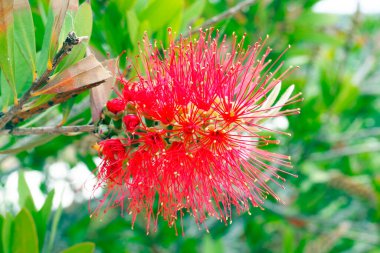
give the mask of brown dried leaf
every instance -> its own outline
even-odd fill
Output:
[[[52,62],[54,55],[58,48],[58,42],[60,33],[65,19],[66,13],[68,9],[70,4],[70,0],[53,0],[51,3],[52,8],[54,15],[54,20],[52,28],[52,31],[50,39],[50,44],[51,46],[49,52],[49,67],[52,63]]]
[[[13,17],[12,13],[13,7],[13,1],[7,0],[0,0],[0,34],[5,32],[6,31],[9,24],[13,22]]]
[[[96,84],[103,82],[112,76],[110,74],[95,57],[93,54],[88,56],[57,75],[53,76],[46,86],[37,91],[32,93],[32,96],[36,96],[44,94],[51,94],[60,93],[73,92],[78,89],[89,88]]]
[[[107,101],[110,95],[115,84],[116,78],[116,74],[118,66],[117,65],[117,59],[112,59],[101,62],[103,63],[101,64],[111,73],[112,77],[110,78],[104,83],[95,87],[90,90],[90,95],[91,111],[93,122],[96,122],[100,117],[101,112]]]
[[[17,92],[15,79],[14,66],[14,28],[13,5],[13,0],[0,0],[0,67],[4,76],[8,83],[10,87],[13,94],[14,103],[17,104]],[[8,98],[12,94],[5,94],[5,93],[1,95],[4,96],[0,101],[5,108],[8,104]],[[1,86],[0,89],[1,92]]]
[[[21,9],[25,9],[29,8],[29,2],[24,0],[14,0],[14,10],[17,11]]]
[[[71,92],[61,93],[58,94],[49,100],[47,102],[31,108],[29,107],[28,107],[17,114],[15,116],[11,121],[13,125],[17,125],[18,123],[22,122],[36,114],[42,113],[51,107],[55,105],[63,103],[72,98],[76,96],[86,90],[101,84],[105,81],[102,81],[97,83],[92,84],[89,86],[84,86]]]
[[[79,1],[77,0],[63,0],[65,1],[59,0],[53,0],[52,3],[52,7],[54,12],[58,14],[62,7],[62,6],[66,6],[65,8],[68,10],[76,11],[78,9],[79,5]]]

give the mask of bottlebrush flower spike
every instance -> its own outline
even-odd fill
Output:
[[[144,215],[147,221],[147,232],[152,224],[156,230],[158,217],[162,216],[170,226],[177,227],[178,217],[181,221],[186,212],[193,216],[197,224],[203,224],[207,217],[212,216],[226,223],[231,221],[233,206],[238,213],[249,212],[250,206],[260,207],[267,195],[272,195],[275,199],[280,200],[266,182],[271,181],[281,186],[283,179],[278,172],[289,173],[276,166],[291,167],[288,155],[274,154],[261,148],[266,145],[280,143],[271,139],[268,132],[279,132],[268,129],[261,124],[265,119],[298,113],[300,109],[291,109],[280,111],[282,107],[299,101],[300,94],[292,96],[293,86],[289,87],[278,100],[281,87],[281,80],[289,73],[289,69],[277,76],[283,64],[271,63],[267,58],[271,50],[265,48],[265,40],[243,50],[244,36],[239,42],[234,34],[231,45],[224,36],[223,40],[217,31],[200,31],[199,39],[181,38],[175,41],[169,28],[169,47],[164,49],[157,47],[157,43],[151,44],[146,35],[140,48],[140,53],[134,64],[136,76],[128,80],[120,76],[119,81],[124,86],[118,97],[126,104],[124,112],[124,129],[111,139],[100,142],[102,162],[98,168],[98,187],[105,187],[106,193],[95,212],[112,207],[120,206],[122,210],[130,214],[134,223],[138,215]]]

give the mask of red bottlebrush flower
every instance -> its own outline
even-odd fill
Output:
[[[198,40],[181,38],[177,42],[173,39],[169,30],[169,47],[162,51],[145,36],[136,67],[137,77],[127,80],[120,78],[120,82],[124,85],[122,98],[128,105],[123,119],[126,130],[114,137],[121,139],[117,145],[114,139],[101,141],[103,162],[98,169],[99,185],[106,185],[107,191],[97,210],[118,206],[133,216],[133,223],[138,215],[144,215],[147,220],[147,231],[153,222],[156,229],[158,216],[162,216],[172,226],[177,226],[177,218],[181,219],[188,211],[198,224],[203,224],[207,217],[212,216],[225,222],[230,221],[232,217],[232,206],[238,213],[249,212],[250,206],[261,206],[267,195],[271,195],[280,200],[266,182],[271,181],[279,185],[278,179],[285,180],[277,173],[284,171],[277,166],[291,167],[288,156],[275,154],[260,148],[271,143],[277,144],[266,132],[282,133],[266,128],[262,121],[276,117],[299,113],[299,109],[280,110],[284,106],[300,101],[299,94],[292,96],[293,86],[289,87],[280,98],[281,81],[289,70],[273,79],[282,64],[275,69],[266,59],[270,52],[270,48],[262,52],[266,41],[258,42],[247,49],[243,49],[244,37],[239,43],[234,35],[230,45],[225,37],[219,42],[219,32],[201,32]],[[117,171],[117,180],[109,176],[110,171]]]
[[[113,113],[116,114],[124,110],[126,105],[126,102],[124,100],[117,98],[116,98],[109,101],[108,101],[106,105],[108,110]]]
[[[103,178],[109,180],[113,182],[117,182],[121,183],[123,179],[123,163],[127,157],[127,153],[125,145],[118,139],[108,139],[100,142],[99,144],[100,148],[100,152],[103,160],[101,165],[104,169],[98,172],[102,173],[98,175]]]

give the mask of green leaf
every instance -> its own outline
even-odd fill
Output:
[[[0,68],[1,68],[9,86],[10,86],[13,94],[14,102],[17,103],[17,93],[15,80],[14,59],[14,28],[13,5],[13,1],[0,1],[0,62]]]
[[[68,33],[72,31],[74,31],[74,19],[77,9],[73,10],[68,10],[65,17],[60,33],[58,43],[58,45],[62,45],[66,38]]]
[[[212,237],[208,235],[204,237],[203,242],[202,252],[213,253],[219,253],[224,252],[223,247],[222,241],[220,240],[218,240],[216,241],[211,238]]]
[[[48,94],[46,95],[42,95],[40,96],[32,102],[28,104],[24,107],[24,110],[29,110],[42,105],[48,103],[53,97],[54,99],[55,94]]]
[[[355,104],[351,102],[356,100],[360,93],[359,88],[346,79],[342,83],[339,91],[331,107],[332,111],[338,114],[350,108]]]
[[[78,37],[86,36],[90,38],[92,30],[92,22],[93,24],[92,16],[92,12],[91,5],[85,1],[79,8],[75,15],[74,22],[74,31]],[[86,49],[88,42],[83,42],[74,47],[71,53],[67,56],[63,60],[57,68],[56,72],[60,72],[73,64],[77,62],[85,56]]]
[[[12,96],[12,92],[10,86],[8,85],[4,75],[1,70],[0,72],[0,85],[1,89],[0,104],[1,107],[0,110],[4,112],[8,110],[8,106],[10,103]]]
[[[94,252],[95,248],[95,244],[91,242],[84,242],[75,245],[69,248],[62,251],[60,252],[63,253],[90,253]]]
[[[31,214],[27,209],[22,209],[19,214],[15,217],[14,224],[14,229],[12,247],[12,253],[38,253],[38,240],[36,227]]]
[[[58,48],[58,42],[61,29],[65,19],[66,14],[69,4],[68,0],[61,1],[51,1],[51,4],[47,20],[42,48],[38,58],[37,69],[39,76],[47,69],[51,69],[54,56]]]
[[[202,13],[204,9],[206,2],[205,0],[197,0],[189,7],[184,10],[182,27],[181,30],[183,32],[187,31],[189,25],[197,19]]]
[[[47,221],[51,213],[52,206],[55,193],[55,191],[53,190],[49,192],[45,200],[44,204],[40,210],[38,212],[41,216],[43,218]]]
[[[155,0],[151,1],[147,8],[142,11],[138,16],[140,22],[145,21],[149,21],[150,30],[155,31],[169,24],[169,22],[172,18],[174,16],[178,14],[178,12],[182,12],[184,4],[183,0],[174,1],[170,0]]]
[[[73,97],[64,102],[60,105],[60,110],[62,113],[63,118],[62,119],[59,125],[62,125],[66,123],[72,109],[75,102],[75,97]]]
[[[2,232],[2,228],[5,220],[3,216],[0,215],[0,253],[3,253],[3,247]]]
[[[126,14],[128,30],[128,32],[131,41],[138,41],[139,21],[136,15],[136,12],[134,11],[128,11]],[[136,50],[136,48],[133,49]]]
[[[297,241],[295,239],[293,230],[287,227],[284,227],[283,230],[283,250],[282,252],[286,253],[290,253],[295,252],[295,243],[293,242]]]
[[[51,212],[54,196],[54,190],[49,192],[47,196],[43,206],[42,207],[37,213],[35,213],[34,217],[36,224],[38,235],[39,246],[39,250],[41,251],[44,244],[46,230]]]
[[[33,202],[31,193],[27,183],[25,179],[24,173],[21,169],[19,172],[18,183],[19,203],[20,207],[25,207],[31,211],[31,212],[36,210],[35,206]]]
[[[121,12],[126,12],[130,10],[133,6],[135,6],[137,0],[129,0],[127,1],[123,0],[110,0],[115,3],[116,3],[119,8]]]
[[[20,139],[11,147],[5,150],[0,150],[0,154],[16,154],[26,150],[29,150],[33,148],[44,144],[52,140],[58,136],[50,135],[45,135],[43,136],[36,136],[30,137],[30,136]]]
[[[15,77],[17,85],[17,91],[19,96],[21,96],[26,90],[28,88],[32,85],[33,79],[34,77],[35,79],[36,74],[28,62],[24,57],[21,52],[20,47],[16,46],[15,49],[14,55],[15,71],[16,76]]]
[[[52,35],[52,32],[54,20],[54,14],[52,8],[49,8],[49,9],[46,26],[45,28],[45,32],[41,51],[39,51],[37,65],[37,71],[38,75],[40,75],[46,70],[49,56],[50,43],[50,39]]]
[[[2,252],[5,253],[11,253],[11,249],[13,230],[13,217],[11,214],[7,213],[3,222],[1,229],[1,238],[0,238],[2,242]]]
[[[20,51],[22,55],[26,61],[29,67],[32,72],[32,75],[35,75],[36,67],[36,56],[35,39],[34,26],[31,9],[28,0],[18,0],[16,5],[14,7],[14,33],[16,45]]]
[[[52,226],[49,239],[47,246],[47,252],[52,252],[53,247],[56,233],[58,226],[59,221],[63,210],[62,205],[58,205],[60,206],[58,207],[53,218]]]

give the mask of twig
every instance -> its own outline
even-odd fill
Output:
[[[342,157],[356,155],[364,153],[375,153],[379,151],[380,151],[380,143],[376,142],[374,143],[368,143],[356,145],[354,145],[342,148],[332,150],[325,152],[320,152],[312,154],[310,157],[311,160],[318,161],[328,160]]]
[[[222,20],[229,17],[234,15],[243,9],[255,3],[256,0],[247,0],[238,4],[222,13],[207,20],[200,26],[193,30],[193,33],[197,33],[199,30],[198,28],[203,28],[201,27],[207,28],[212,26]],[[184,34],[183,35],[182,37],[189,37],[190,33],[189,32]]]
[[[205,21],[202,26],[205,27],[209,27],[218,22],[226,18],[234,15],[243,9],[253,4],[257,0],[247,0],[238,4],[224,12]]]
[[[72,118],[77,116],[84,112],[85,110],[89,108],[90,104],[89,100],[86,99],[84,100],[78,104],[74,105],[73,109],[71,110],[70,117]],[[12,146],[12,148],[21,148],[19,147],[27,146],[34,142],[39,138],[42,136],[40,135],[28,135],[26,136],[21,138],[17,141],[16,146]],[[51,125],[58,125],[61,121],[61,116],[56,115],[58,116],[53,117],[53,118],[50,122]],[[8,156],[6,155],[0,154],[0,163]],[[3,131],[3,134],[5,134],[9,135],[9,132]],[[53,139],[48,139],[49,142]],[[0,131],[0,138],[1,136],[1,129]],[[51,135],[53,137],[58,135]]]
[[[12,119],[18,112],[22,110],[23,105],[31,98],[31,93],[36,90],[40,88],[48,82],[50,76],[58,65],[62,60],[72,49],[75,45],[79,44],[80,40],[75,34],[74,32],[70,32],[66,38],[61,48],[57,53],[54,58],[52,63],[52,67],[47,69],[38,79],[33,82],[31,86],[20,99],[18,104],[13,106],[11,109],[0,118],[0,129],[4,128],[8,122],[12,120]]]
[[[68,134],[81,133],[88,132],[86,133],[91,133],[95,132],[96,129],[94,125],[83,125],[81,126],[77,126],[49,127],[42,127],[20,128],[14,128],[11,130],[2,130],[0,131],[0,135],[8,135],[6,134],[13,135],[36,135],[51,134],[49,135],[56,134]]]
[[[350,141],[367,138],[368,137],[375,137],[380,135],[380,127],[373,127],[375,128],[370,128],[364,129],[354,132],[347,132],[337,136],[332,136],[331,139],[332,142],[343,141]]]

